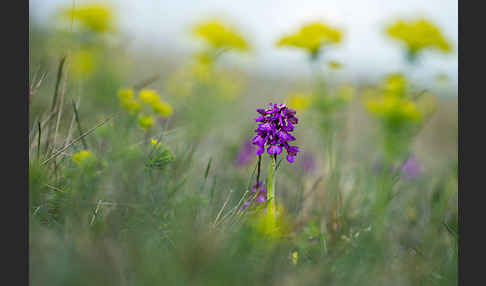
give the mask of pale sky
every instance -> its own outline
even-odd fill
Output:
[[[275,48],[275,42],[282,35],[296,30],[304,23],[311,21],[321,21],[343,30],[344,42],[327,53],[327,59],[341,61],[344,67],[342,72],[347,78],[354,79],[366,78],[375,80],[386,73],[403,70],[405,64],[400,46],[386,37],[383,32],[384,25],[400,17],[425,17],[440,27],[445,35],[453,44],[455,51],[452,55],[442,55],[434,53],[425,54],[422,66],[414,72],[418,80],[426,81],[432,79],[439,73],[446,73],[457,89],[458,60],[457,56],[458,38],[458,2],[450,0],[342,0],[338,1],[322,0],[317,1],[263,0],[246,0],[238,1],[220,0],[180,1],[119,0],[110,2],[116,7],[119,14],[118,22],[122,31],[134,39],[130,48],[156,50],[160,48],[189,54],[197,48],[197,42],[189,36],[188,31],[193,23],[216,16],[236,26],[252,45],[253,49],[251,56],[229,57],[240,65],[254,72],[273,73],[278,75],[307,74],[309,69],[305,54],[299,50]],[[72,5],[72,0],[30,0],[30,15],[41,21],[48,19],[59,5]],[[76,0],[76,4],[88,1]]]

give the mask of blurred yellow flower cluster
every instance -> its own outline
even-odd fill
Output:
[[[98,33],[103,33],[108,31],[113,30],[113,8],[105,4],[97,3],[86,3],[88,4],[78,5],[73,8],[64,9],[61,14],[69,21],[73,20],[75,22],[79,23],[82,27]]]
[[[387,96],[380,96],[367,99],[366,104],[367,109],[374,115],[379,117],[383,117],[389,119],[395,118],[396,119],[408,121],[420,121],[421,115],[415,103],[411,100],[397,96],[393,95],[389,95]]]
[[[167,117],[173,114],[172,106],[160,98],[156,91],[149,89],[144,89],[139,92],[139,96],[142,101],[152,107],[153,111],[163,117]]]
[[[382,88],[369,93],[365,96],[365,105],[369,112],[375,116],[389,122],[400,123],[407,123],[405,122],[415,123],[420,122],[423,117],[432,113],[435,109],[435,102],[434,97],[430,94],[422,94],[417,100],[409,96],[407,78],[402,74],[389,74],[386,78]]]
[[[228,25],[218,21],[214,20],[203,22],[195,26],[193,30],[193,34],[207,41],[213,48],[218,49],[246,51],[250,49],[249,45],[245,39],[232,27]]]
[[[141,110],[141,104],[135,99],[134,94],[135,94],[134,90],[130,89],[120,89],[118,93],[119,101],[120,99],[120,104],[124,110],[131,114],[133,114]]]
[[[218,71],[216,68],[217,61],[220,55],[230,50],[248,51],[250,48],[245,39],[232,27],[216,20],[210,20],[196,25],[193,29],[193,34],[198,37],[202,38],[209,43],[209,47],[195,53],[192,59],[188,66],[181,69],[172,75],[167,84],[168,92],[181,96],[189,96],[193,94],[200,93],[211,95],[216,95],[216,97],[230,99],[240,92],[240,78],[233,77],[230,73]]]
[[[406,44],[409,52],[413,55],[422,50],[427,48],[434,49],[444,52],[452,52],[452,47],[450,42],[446,40],[439,28],[427,20],[425,19],[420,19],[414,20],[407,21],[403,20],[399,20],[387,27],[386,30],[387,35]]]
[[[384,85],[383,87],[385,92],[389,95],[396,95],[400,97],[406,96],[405,95],[405,94],[407,86],[407,81],[404,75],[400,73],[394,73],[388,75],[385,80]]]
[[[287,46],[299,48],[306,50],[312,54],[317,54],[320,50],[323,45],[340,43],[342,39],[342,34],[340,30],[331,27],[319,22],[315,22],[303,26],[299,31],[293,34],[288,35],[284,36],[277,42],[277,46]]]
[[[151,116],[149,116],[141,114],[138,118],[138,123],[141,129],[147,130],[151,128],[154,124],[155,123],[155,119]]]
[[[136,114],[141,111],[144,105],[151,108],[151,111],[160,116],[164,117],[168,117],[173,114],[173,110],[171,105],[161,99],[157,92],[151,89],[142,89],[138,95],[138,100],[135,96],[135,91],[132,89],[121,89],[118,91],[118,95],[121,107],[130,114]],[[141,128],[145,130],[150,129],[154,125],[155,121],[154,117],[144,114],[140,114],[138,117],[138,123]]]
[[[72,161],[78,165],[78,166],[82,166],[87,164],[88,163],[93,161],[94,157],[90,151],[86,150],[80,150],[82,151],[73,154],[72,157]]]
[[[307,109],[311,106],[313,100],[313,96],[309,94],[305,93],[291,93],[288,98],[288,106],[297,111],[303,111]]]

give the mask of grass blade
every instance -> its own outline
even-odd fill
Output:
[[[205,172],[204,178],[207,179],[211,165],[212,159],[212,157],[210,157],[210,158],[207,165]]]
[[[41,123],[40,121],[36,122],[38,123],[38,132],[37,153],[37,160],[39,160],[40,156],[40,151],[41,135],[42,135],[41,130]]]
[[[57,151],[47,159],[41,163],[43,165],[47,163],[51,160],[56,157],[67,149],[75,143],[79,141],[84,137],[88,135],[98,128],[105,124],[109,121],[115,117],[115,115],[101,122],[89,130],[85,133],[80,136],[64,147]]]
[[[54,95],[50,111],[52,112],[54,109],[55,108],[59,92],[59,88],[62,76],[62,74],[66,57],[63,57],[60,61],[58,68],[58,70],[55,87]]]
[[[75,116],[75,120],[77,125],[80,136],[84,133],[83,132],[80,121],[79,116],[79,114],[75,103],[73,98],[72,103],[72,104]],[[88,146],[86,141],[84,137],[82,137],[81,141],[84,148],[84,149],[88,149]]]

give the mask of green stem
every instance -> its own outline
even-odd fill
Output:
[[[388,208],[391,197],[392,189],[391,175],[392,175],[390,170],[392,165],[389,161],[385,161],[383,173],[379,177],[377,192],[376,207],[375,206],[376,226],[376,231],[380,236],[384,232],[385,228],[386,220],[386,212]]]
[[[276,156],[272,156],[271,163],[269,167],[268,177],[267,190],[269,205],[269,207],[274,207],[275,205],[275,181],[276,161]]]

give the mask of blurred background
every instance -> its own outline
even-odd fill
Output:
[[[395,0],[385,1],[375,0],[367,1],[351,0],[337,1],[237,1],[230,4],[225,1],[135,1],[121,0],[119,1],[97,1],[111,4],[115,10],[120,31],[126,40],[124,47],[134,52],[144,54],[150,53],[165,57],[167,61],[176,64],[190,55],[200,42],[191,37],[189,32],[192,25],[200,21],[217,17],[235,26],[247,37],[253,48],[252,53],[243,58],[235,57],[227,60],[253,73],[286,78],[308,77],[310,72],[302,54],[289,50],[276,49],[274,43],[282,34],[291,30],[298,25],[310,21],[325,21],[343,30],[344,39],[340,47],[329,51],[329,58],[345,63],[345,68],[338,74],[342,79],[367,82],[375,81],[388,72],[400,70],[406,65],[396,43],[385,37],[384,26],[400,17],[424,17],[434,22],[456,49],[452,54],[445,55],[430,53],[423,59],[422,67],[415,75],[417,80],[431,88],[438,73],[447,75],[452,86],[450,93],[457,96],[458,1],[443,1],[437,0],[425,1],[413,0],[403,1]],[[53,20],[56,9],[71,5],[73,1],[51,0],[30,0],[30,25],[47,27]],[[79,0],[75,3],[93,2]]]

